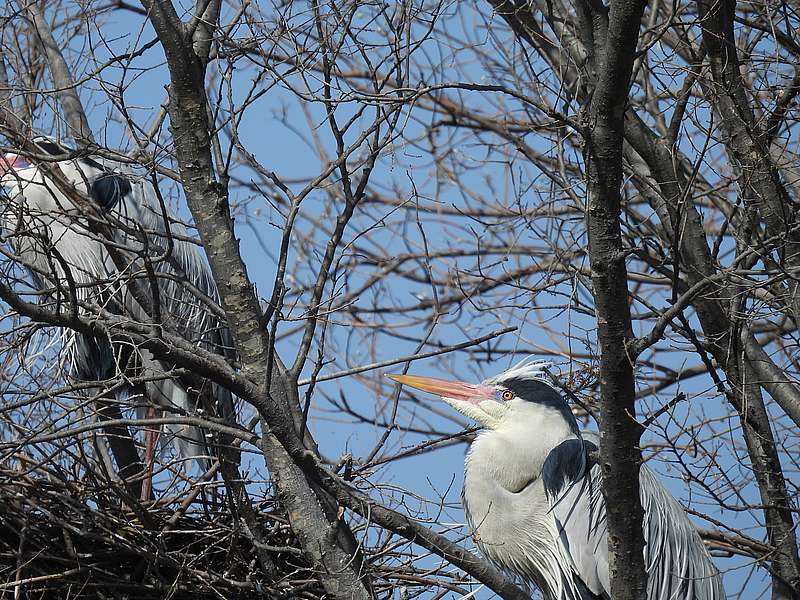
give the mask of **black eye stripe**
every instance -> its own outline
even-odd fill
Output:
[[[514,378],[503,379],[498,385],[512,392],[514,396],[522,400],[540,403],[545,403],[566,404],[560,394],[547,384],[542,381],[531,379]]]

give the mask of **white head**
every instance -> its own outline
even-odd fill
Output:
[[[577,430],[577,424],[567,404],[556,389],[548,382],[546,368],[551,364],[544,362],[533,362],[526,360],[500,374],[476,384],[407,375],[388,375],[394,380],[404,385],[439,395],[448,404],[487,429],[496,430],[515,428],[520,424],[530,426],[535,425],[537,416],[544,412],[551,413],[555,411],[569,424],[570,428]]]
[[[577,424],[569,406],[556,389],[548,383],[546,370],[548,363],[523,361],[507,371],[476,384],[405,375],[389,376],[402,384],[439,395],[448,404],[485,428],[473,444],[468,463],[468,469],[476,477],[482,476],[493,480],[509,491],[516,491],[540,475],[543,463],[550,450],[566,439],[579,436]]]

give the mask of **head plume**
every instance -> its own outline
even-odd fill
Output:
[[[486,380],[484,384],[500,385],[509,380],[538,381],[545,384],[554,389],[547,369],[553,365],[548,361],[537,360],[533,357],[529,356],[507,370]]]

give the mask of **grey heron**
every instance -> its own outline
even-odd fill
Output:
[[[392,379],[404,385],[439,395],[445,402],[483,427],[467,455],[462,497],[467,520],[480,551],[494,564],[540,589],[546,598],[554,600],[597,600],[610,598],[607,540],[604,500],[601,491],[601,471],[590,455],[598,449],[599,439],[596,434],[579,430],[575,417],[560,393],[545,380],[545,363],[524,363],[478,384],[406,375],[389,375]],[[644,511],[645,557],[649,600],[721,600],[725,597],[721,578],[697,532],[683,510],[651,469],[641,466],[640,493]]]
[[[8,154],[0,159],[0,180],[7,196],[3,213],[3,230],[13,246],[15,257],[27,267],[35,287],[60,307],[76,301],[81,312],[103,309],[139,322],[153,322],[155,309],[161,325],[200,347],[230,357],[233,346],[224,319],[213,307],[218,305],[218,292],[210,271],[185,226],[166,208],[151,179],[135,174],[125,164],[102,157],[77,153],[50,138],[40,137],[32,140],[43,161],[33,165],[20,155]],[[172,366],[156,359],[147,351],[133,346],[124,338],[104,338],[66,332],[71,376],[83,382],[102,382],[134,371],[144,383],[138,392],[149,401],[148,416],[154,416],[157,409],[181,416],[207,411],[228,419],[233,416],[233,399],[229,391],[212,383],[203,390],[190,390],[177,378],[164,375]],[[202,468],[207,466],[208,445],[202,430],[196,427],[165,425],[181,457],[194,459]],[[145,466],[152,471],[152,453],[158,434],[149,429],[146,434]],[[115,400],[128,400],[134,390],[116,385]],[[90,226],[92,221],[106,225],[106,238]],[[148,477],[140,490],[143,499],[150,494]]]

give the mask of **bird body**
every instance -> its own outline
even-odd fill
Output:
[[[573,600],[583,598],[569,574],[563,567],[571,563],[570,555],[559,541],[558,527],[547,496],[543,477],[532,475],[541,472],[549,454],[548,447],[553,448],[566,439],[576,439],[574,432],[564,425],[563,419],[544,413],[538,424],[545,439],[533,434],[525,422],[519,421],[506,431],[484,430],[478,434],[467,455],[462,498],[468,523],[479,548],[496,566],[511,571],[526,580],[531,581],[549,597]],[[530,468],[520,469],[519,464],[526,464]]]
[[[183,225],[161,202],[151,180],[132,173],[125,165],[100,157],[62,158],[74,153],[48,137],[33,140],[39,150],[54,157],[48,169],[25,164],[13,155],[6,157],[1,181],[9,200],[4,208],[3,225],[5,236],[10,239],[17,259],[28,268],[36,288],[60,306],[74,294],[80,312],[87,313],[87,304],[140,322],[160,321],[166,329],[205,349],[230,357],[233,346],[223,318],[209,307],[218,305],[218,293],[209,268]],[[123,337],[107,339],[67,332],[67,346],[72,375],[80,381],[100,381],[111,379],[134,364],[138,375],[150,380],[145,384],[147,398],[173,414],[192,414],[198,409],[197,401],[177,379],[163,376],[172,367],[154,359],[148,350],[133,348]],[[170,424],[166,428],[182,457],[198,457],[208,454],[202,432],[196,428]],[[228,391],[213,384],[211,396],[225,417],[233,413],[233,399]],[[129,395],[131,390],[117,387],[117,396]]]
[[[564,398],[544,380],[542,363],[524,363],[477,385],[411,376],[392,376],[398,382],[441,395],[444,401],[485,427],[474,440],[466,459],[463,498],[467,520],[480,551],[497,566],[538,589],[549,600],[610,600],[606,515],[600,467],[592,459],[600,444],[596,433],[581,431]],[[644,512],[645,562],[648,575],[648,600],[722,600],[725,596],[720,576],[699,536],[683,510],[650,469],[642,465],[640,472],[640,494]]]

